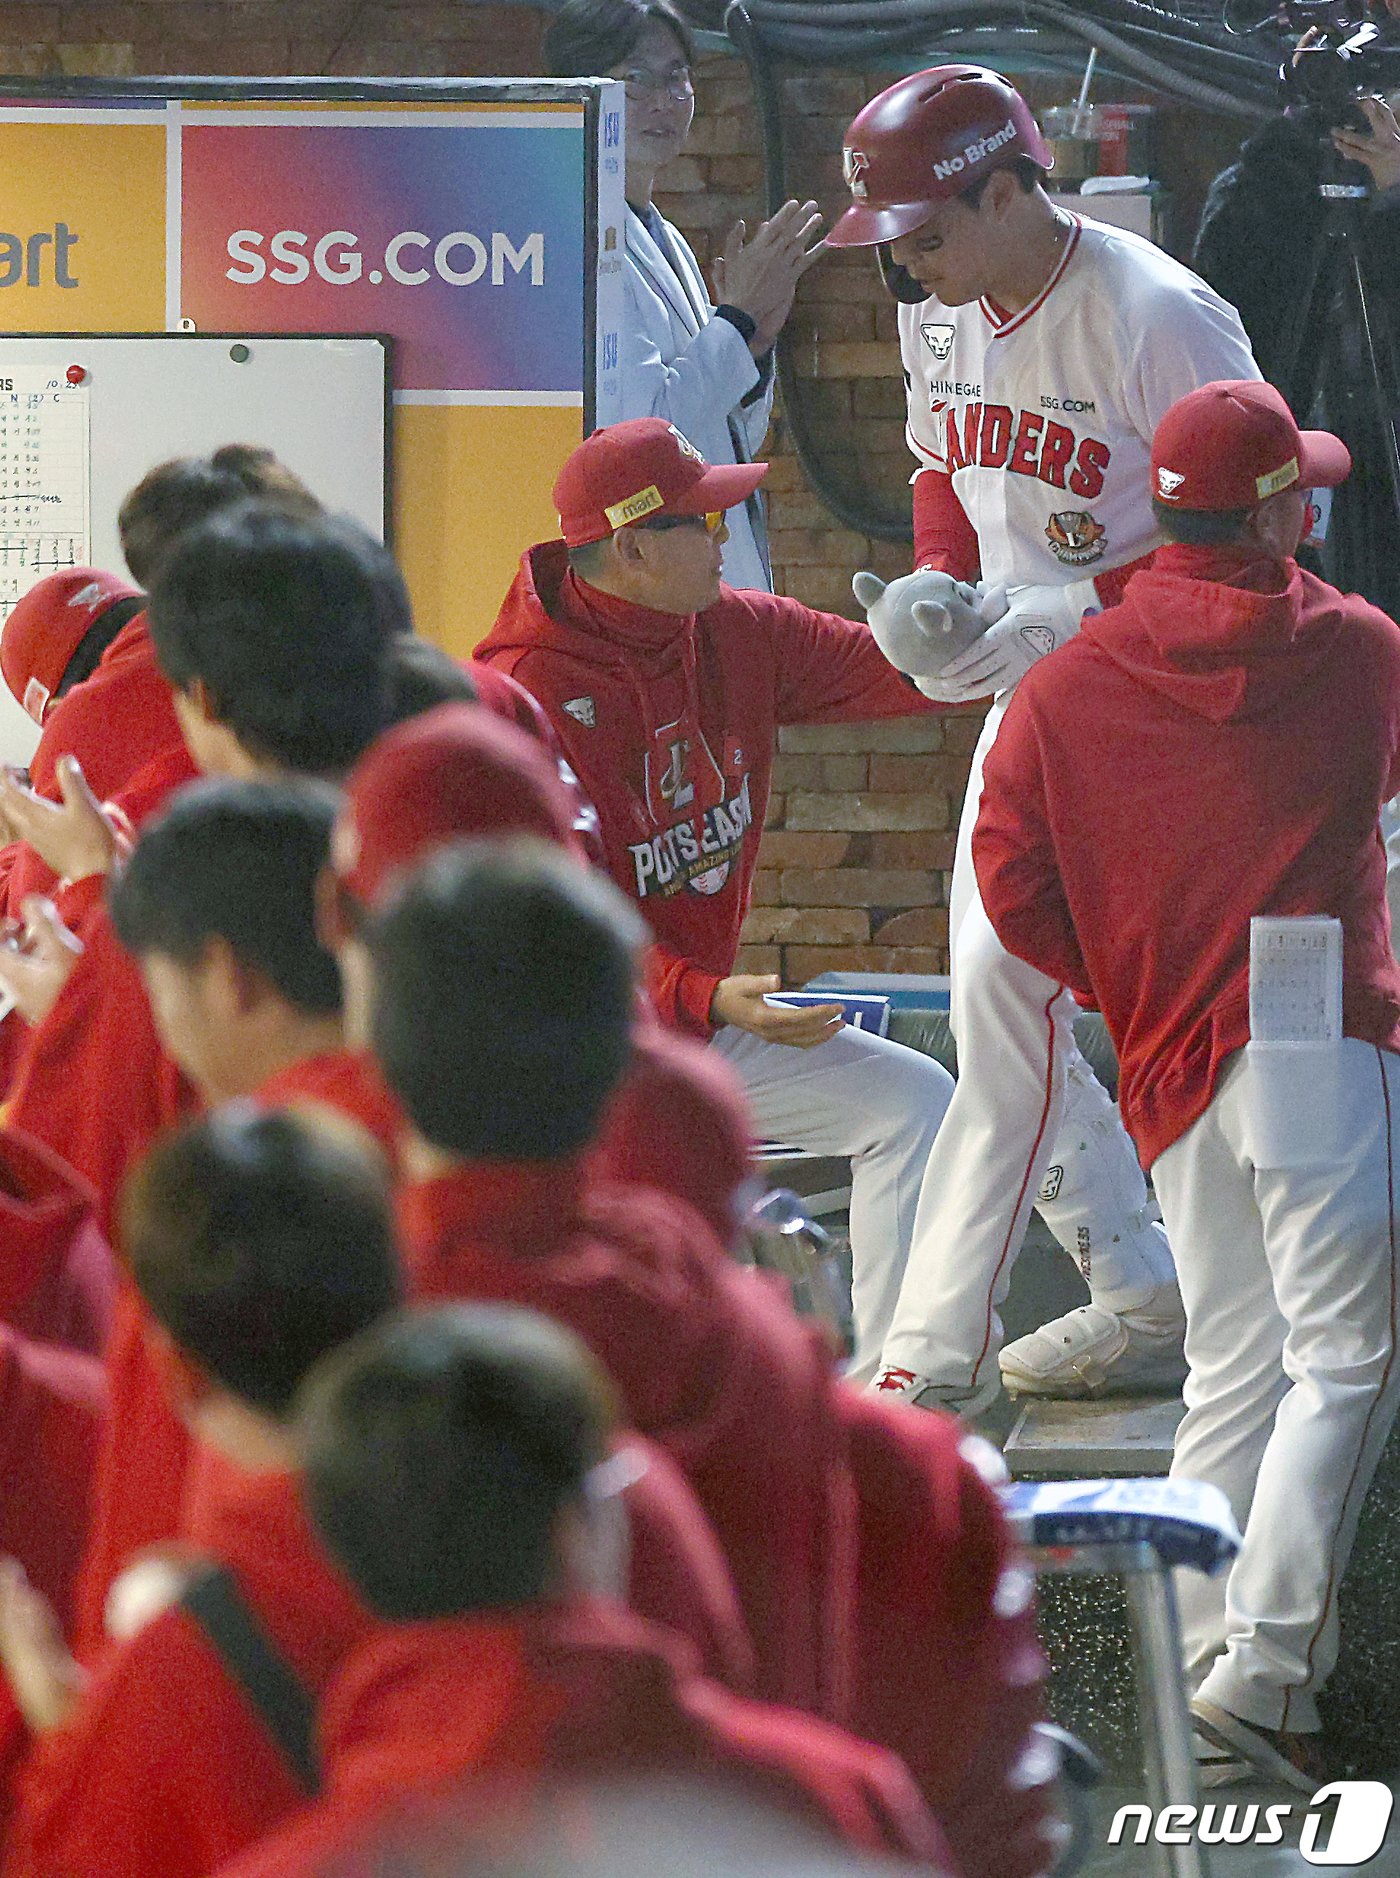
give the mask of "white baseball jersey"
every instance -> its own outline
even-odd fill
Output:
[[[1150,448],[1156,424],[1171,403],[1207,381],[1261,377],[1236,311],[1191,271],[1137,234],[1071,215],[1069,235],[1053,275],[1031,305],[1012,315],[985,299],[952,309],[935,299],[899,308],[900,345],[909,389],[908,441],[921,464],[947,471],[979,540],[982,576],[990,585],[1065,584],[1135,560],[1163,541],[1151,511]]]

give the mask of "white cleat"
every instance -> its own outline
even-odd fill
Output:
[[[884,1365],[870,1385],[872,1392],[922,1409],[943,1411],[968,1419],[978,1416],[995,1401],[1001,1390],[1001,1379],[996,1375],[975,1384],[956,1384],[940,1383],[903,1368]]]
[[[1009,1394],[1079,1399],[1106,1394],[1175,1393],[1188,1373],[1184,1355],[1185,1317],[1177,1285],[1170,1283],[1156,1287],[1141,1304],[1117,1313],[1092,1303],[1067,1313],[1003,1348],[999,1357],[1002,1382]]]

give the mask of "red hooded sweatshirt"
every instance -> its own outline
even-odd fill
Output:
[[[12,1129],[0,1130],[0,1296],[0,1320],[28,1336],[94,1355],[101,1355],[109,1334],[117,1282],[112,1252],[95,1218],[96,1196],[91,1186],[46,1145]]]
[[[83,950],[48,1016],[28,1033],[10,1093],[7,1122],[51,1147],[96,1189],[102,1228],[112,1239],[116,1203],[126,1171],[163,1127],[193,1111],[194,1095],[160,1046],[138,967],[119,944],[105,907],[106,876],[94,875],[72,884],[57,900],[59,914],[82,941]],[[197,773],[182,743],[151,762],[116,801],[134,827],[138,827]]]
[[[1227,551],[1169,546],[1129,582],[1122,604],[1084,623],[1078,636],[1022,679],[987,761],[973,856],[986,911],[1006,947],[1101,1010],[1120,1057],[1120,1107],[1147,1166],[1206,1110],[1225,1060],[1247,1041],[1250,916],[1332,915],[1343,923],[1345,1034],[1400,1051],[1400,973],[1391,950],[1377,812],[1400,788],[1400,628],[1358,596],[1346,596],[1297,567]]]
[[[1028,1783],[1023,1763],[1032,1725],[1042,1714],[1043,1664],[1036,1649],[1028,1577],[1019,1570],[999,1506],[964,1450],[963,1430],[949,1419],[875,1402],[835,1381],[815,1339],[759,1276],[720,1258],[695,1217],[653,1196],[588,1186],[577,1167],[466,1163],[456,1174],[404,1189],[399,1213],[411,1287],[417,1295],[511,1302],[538,1310],[573,1328],[613,1377],[630,1420],[666,1448],[687,1474],[728,1557],[756,1648],[758,1696],[820,1714],[902,1755],[972,1878],[1030,1878],[1048,1866],[1047,1836],[1054,1809],[1043,1774]]]
[[[311,1878],[359,1869],[357,1850],[459,1835],[465,1846],[485,1822],[493,1838],[513,1826],[528,1838],[532,1798],[548,1802],[541,1785],[678,1777],[721,1786],[738,1800],[765,1805],[864,1852],[902,1855],[928,1871],[950,1871],[933,1821],[896,1758],[802,1715],[742,1701],[696,1676],[665,1636],[616,1605],[598,1599],[568,1606],[387,1627],[354,1656],[328,1697],[321,1730],[330,1791],[295,1827],[233,1866],[222,1878]],[[576,1830],[587,1820],[577,1797],[569,1812]],[[491,1816],[487,1796],[508,1808],[504,1822]]]
[[[857,1570],[852,1695],[846,1726],[900,1755],[942,1827],[964,1878],[1034,1878],[1054,1864],[1058,1810],[1053,1784],[1055,1771],[1032,1731],[1044,1715],[1045,1664],[1036,1637],[1032,1573],[1014,1547],[996,1490],[973,1464],[963,1426],[949,1416],[919,1411],[844,1387],[837,1393],[857,1505]]]
[[[753,1131],[743,1090],[733,1070],[715,1053],[691,1039],[664,1031],[649,1013],[637,1023],[628,1070],[604,1116],[595,1152],[598,1176],[611,1182],[657,1189],[694,1207],[724,1247],[731,1247],[739,1227],[745,1184],[753,1174]]]
[[[472,1162],[449,1175],[402,1190],[399,1213],[410,1291],[419,1298],[505,1301],[537,1310],[574,1330],[612,1376],[629,1423],[661,1444],[686,1474],[727,1555],[755,1647],[759,1696],[837,1717],[844,1709],[852,1564],[849,1493],[828,1365],[815,1340],[765,1282],[726,1259],[696,1214],[657,1193],[588,1183],[579,1163],[519,1164]]]
[[[134,1552],[173,1537],[179,1530],[192,1442],[176,1407],[172,1371],[137,1288],[122,1274],[107,1357],[111,1409],[106,1423],[94,1492],[92,1530],[80,1580],[76,1631],[78,1654],[85,1658],[101,1647],[105,1634],[105,1606],[110,1585]],[[355,1052],[328,1052],[292,1065],[267,1080],[256,1098],[270,1107],[310,1101],[342,1112],[366,1129],[391,1156],[396,1148],[398,1110],[372,1062]],[[144,1024],[149,1024],[158,1090],[167,1083],[185,1097],[181,1107],[165,1117],[170,1124],[196,1112],[198,1101],[158,1045],[143,990]],[[136,971],[105,919],[100,932],[121,968]],[[134,1160],[154,1136],[159,1125],[127,1149]]]
[[[24,1769],[3,1878],[200,1878],[273,1829],[305,1802],[305,1795],[279,1748],[197,1621],[176,1604],[97,1658],[77,1711],[66,1726],[39,1739]],[[290,1475],[248,1473],[206,1456],[188,1541],[198,1554],[226,1566],[272,1642],[310,1691],[318,1694],[347,1655],[377,1625],[314,1538]]]
[[[569,571],[563,542],[530,549],[495,624],[474,655],[519,679],[543,706],[585,793],[598,809],[607,869],[623,890],[639,902],[657,940],[648,958],[647,987],[664,1022],[707,1038],[713,989],[733,970],[766,811],[776,730],[781,725],[895,717],[933,708],[885,661],[866,628],[783,597],[722,587],[719,601],[699,615],[679,617],[629,605],[584,585]]]
[[[71,1628],[73,1584],[86,1536],[89,1495],[105,1401],[103,1369],[96,1357],[23,1338],[8,1326],[0,1326],[0,1553],[17,1558],[32,1583],[52,1604],[66,1632]],[[0,1841],[7,1830],[14,1780],[29,1737],[7,1681],[0,1677]]]
[[[169,685],[159,671],[144,611],[134,616],[119,632],[90,676],[61,698],[49,712],[29,767],[33,789],[52,801],[62,800],[55,767],[60,756],[75,755],[92,790],[101,802],[118,796],[151,760],[184,747]],[[31,848],[22,843],[0,852],[0,863],[7,862],[0,913],[19,918],[26,893],[53,893],[56,877]]]
[[[324,1108],[356,1123],[380,1148],[391,1170],[397,1172],[399,1141],[404,1125],[403,1112],[383,1078],[373,1057],[368,1051],[341,1048],[299,1060],[266,1079],[257,1092],[257,1101],[266,1108]]]

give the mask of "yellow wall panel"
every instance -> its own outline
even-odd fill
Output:
[[[0,172],[6,180],[0,199],[0,330],[28,332],[164,330],[165,322],[166,133],[163,125],[140,123],[26,123],[0,121]]]
[[[402,404],[396,408],[394,434],[395,552],[409,584],[419,631],[457,656],[465,655],[490,628],[517,568],[521,545],[557,537],[558,519],[550,494],[559,466],[582,438],[582,411],[577,407],[512,407]]]

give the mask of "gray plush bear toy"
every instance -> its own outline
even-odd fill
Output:
[[[947,574],[924,568],[886,584],[870,571],[857,572],[852,583],[855,596],[866,612],[873,637],[890,663],[916,681],[936,681],[947,665],[974,644],[1006,610],[1005,592],[999,588],[984,595],[977,587],[957,581]],[[942,696],[941,688],[930,682],[929,695]]]

